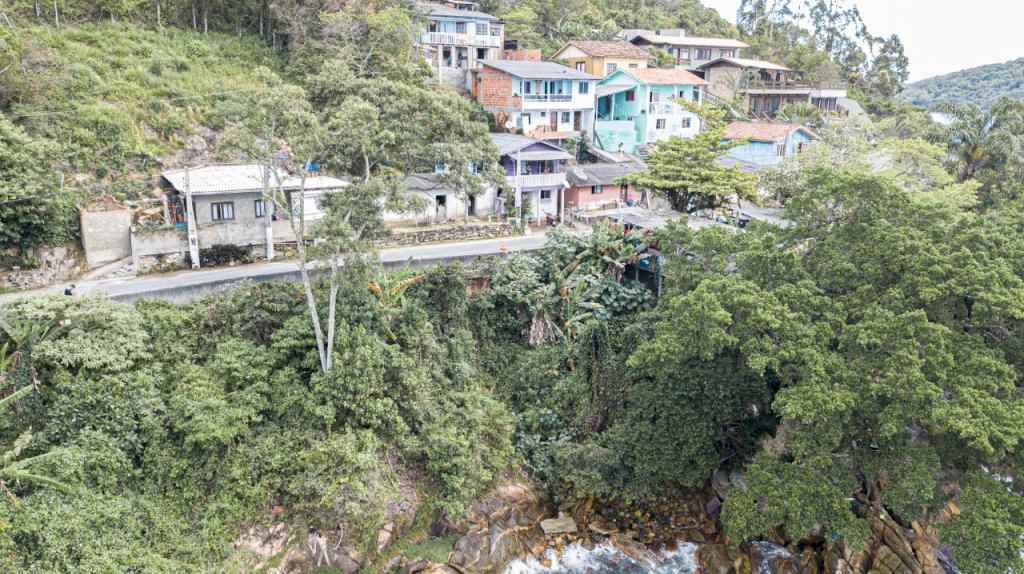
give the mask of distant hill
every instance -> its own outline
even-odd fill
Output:
[[[912,104],[931,109],[943,101],[970,102],[986,108],[1003,95],[1024,101],[1024,57],[1006,63],[981,66],[931,78],[910,84],[905,89],[901,97]]]

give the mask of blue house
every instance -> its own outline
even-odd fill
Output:
[[[567,186],[566,163],[574,157],[552,143],[515,134],[493,133],[490,137],[500,153],[500,162],[506,172],[505,182],[499,189],[497,197],[502,209],[507,203],[519,207],[527,206],[528,210],[521,215],[528,220],[539,221],[549,216],[561,218],[564,207],[564,191]]]
[[[706,82],[688,71],[680,69],[647,69],[618,70],[600,82],[597,89],[597,119],[595,127],[595,141],[601,149],[611,152],[635,153],[639,148],[673,137],[691,138],[701,131],[699,116],[679,104],[679,100],[698,102],[702,100],[702,88]]]
[[[800,153],[806,149],[818,138],[812,131],[799,124],[764,122],[733,122],[726,127],[725,136],[726,141],[746,141],[742,144],[729,150],[728,156],[737,160],[762,167],[769,167],[779,164],[786,158]]]

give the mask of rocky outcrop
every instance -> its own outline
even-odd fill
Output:
[[[466,533],[457,541],[448,562],[462,573],[487,574],[499,572],[510,562],[520,557],[542,553],[545,546],[543,534],[538,524],[544,513],[540,500],[528,485],[516,482],[499,486],[472,505],[465,519],[451,526],[456,529],[465,529]]]
[[[88,269],[83,253],[73,245],[66,246],[38,248],[32,250],[26,259],[31,263],[27,266],[15,266],[5,269],[0,269],[0,287],[16,289],[32,289],[69,281],[78,277]],[[17,254],[14,250],[2,254],[0,258],[5,260],[17,258]]]

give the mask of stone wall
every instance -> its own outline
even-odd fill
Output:
[[[90,267],[95,267],[131,256],[130,230],[132,222],[132,212],[127,206],[108,209],[98,210],[81,209],[79,214],[80,218],[81,238],[86,260]]]
[[[444,242],[465,241],[516,236],[516,229],[511,223],[475,223],[471,224],[432,227],[419,230],[405,230],[397,231],[388,239],[383,242],[379,247],[392,247]]]
[[[38,248],[29,253],[30,257],[37,260],[39,264],[30,269],[24,269],[14,268],[0,272],[0,287],[19,289],[32,289],[69,281],[79,276],[88,269],[84,255],[76,246],[69,246]]]

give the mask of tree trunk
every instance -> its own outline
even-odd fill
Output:
[[[198,29],[198,17],[196,5],[195,0],[191,4],[193,29],[195,30]]]
[[[156,3],[156,14],[157,18],[158,30],[163,30],[162,21],[161,4],[160,0],[156,0],[155,5]]]
[[[203,7],[203,24],[204,34],[208,34],[208,20],[209,2],[208,0],[204,0]]]
[[[58,0],[54,0],[54,9],[55,25],[59,30],[60,24],[59,11]]]

